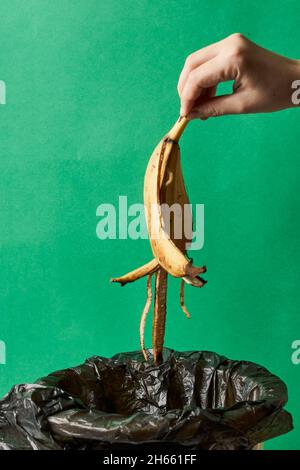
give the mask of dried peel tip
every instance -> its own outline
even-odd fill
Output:
[[[186,274],[192,278],[196,277],[197,276],[202,273],[206,272],[206,267],[204,271],[204,267],[199,267],[193,266],[190,262],[187,267],[187,272]]]
[[[119,283],[121,286],[122,287],[126,285],[126,282],[123,282],[117,278],[111,278],[110,281],[112,283]]]

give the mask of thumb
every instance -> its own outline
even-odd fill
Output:
[[[200,103],[195,107],[192,110],[188,115],[188,119],[206,119],[210,117],[215,117],[224,115],[235,114],[241,114],[245,112],[245,108],[243,104],[244,99],[243,98],[242,93],[238,93],[234,94],[226,95],[208,99]]]

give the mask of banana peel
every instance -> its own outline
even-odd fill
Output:
[[[152,335],[153,356],[155,365],[162,361],[162,355],[165,331],[167,295],[167,282],[168,274],[174,277],[182,279],[180,290],[180,305],[187,318],[191,317],[184,304],[184,284],[186,283],[195,287],[203,287],[206,281],[198,275],[206,272],[206,267],[195,267],[188,257],[186,251],[192,239],[192,217],[189,200],[183,178],[180,155],[179,140],[188,123],[187,118],[181,116],[175,124],[154,149],[147,166],[144,182],[144,201],[146,220],[150,243],[154,258],[142,266],[120,277],[112,278],[110,282],[116,282],[122,285],[133,282],[147,275],[147,297],[140,323],[140,336],[141,348],[146,361],[147,353],[144,342],[144,333],[146,318],[151,307],[152,295],[151,278],[155,274],[155,290]],[[178,205],[184,215],[180,221],[181,227],[175,226],[174,215],[172,211],[168,211],[168,230],[166,230],[166,219],[163,208],[167,207],[172,208],[174,204]],[[181,236],[176,237],[176,230],[180,229]]]

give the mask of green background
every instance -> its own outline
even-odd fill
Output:
[[[22,0],[2,0],[0,4],[1,31],[0,48],[0,78],[7,84],[7,104],[0,107],[0,179],[1,223],[0,336],[7,346],[7,364],[0,366],[0,393],[4,394],[15,383],[32,381],[56,369],[78,364],[93,354],[106,355],[139,348],[138,324],[145,297],[145,281],[140,281],[123,289],[109,283],[109,277],[127,272],[151,258],[148,240],[99,240],[96,236],[96,208],[101,202],[117,203],[119,195],[127,195],[129,203],[142,202],[143,174],[152,149],[177,118],[179,107],[176,85],[185,58],[189,53],[238,31],[266,47],[294,58],[300,58],[300,1],[232,1]],[[265,444],[267,449],[300,449],[299,367],[291,363],[291,342],[300,337],[300,258],[299,135],[300,111],[288,110],[277,114],[227,117],[191,123],[182,139],[183,166],[191,201],[205,204],[205,248],[193,256],[196,263],[208,265],[208,284],[203,290],[187,289],[186,302],[193,318],[187,321],[178,305],[178,279],[170,282],[166,345],[178,349],[208,349],[236,358],[258,362],[280,376],[290,388],[288,408],[294,416],[295,431]],[[150,344],[150,322],[146,341]]]

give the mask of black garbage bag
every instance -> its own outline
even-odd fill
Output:
[[[135,445],[142,448],[150,445],[152,450],[173,444],[190,450],[215,449],[245,450],[253,448],[256,444],[292,430],[292,417],[283,408],[287,400],[287,389],[282,381],[262,367],[250,362],[230,360],[213,352],[180,352],[164,349],[164,362],[158,366],[145,362],[140,352],[122,353],[109,358],[93,356],[80,366],[55,372],[33,384],[17,385],[0,401],[0,449],[97,449],[114,450]]]

